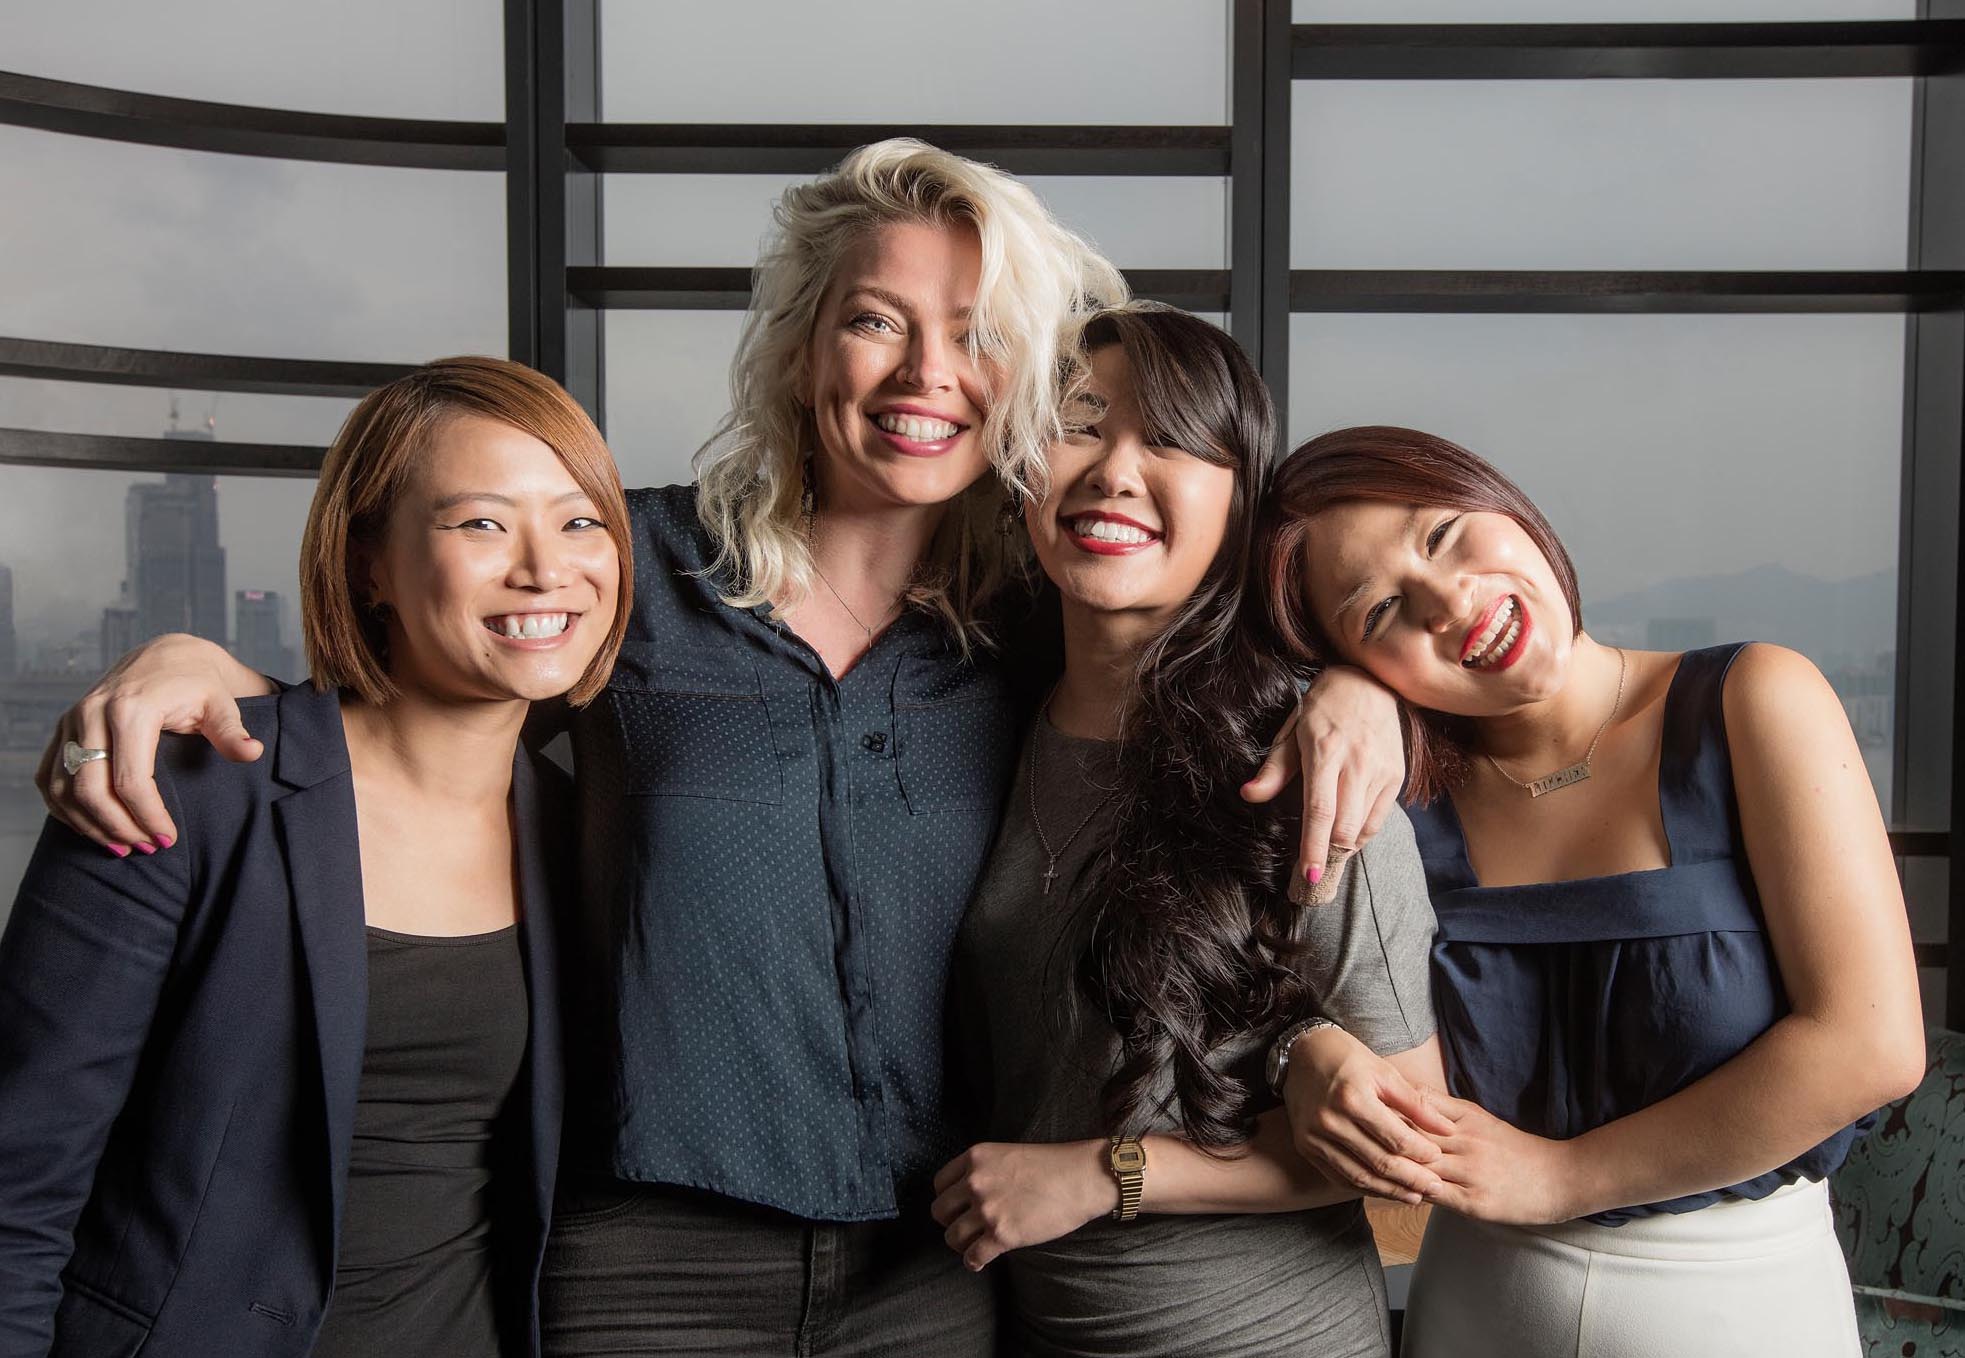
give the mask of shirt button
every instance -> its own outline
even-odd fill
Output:
[[[863,735],[862,745],[869,751],[876,753],[884,752],[887,742],[887,736],[885,732],[874,731]]]

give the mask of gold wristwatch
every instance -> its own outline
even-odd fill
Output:
[[[1114,1220],[1131,1221],[1137,1217],[1142,1199],[1146,1157],[1143,1144],[1139,1139],[1121,1137],[1115,1134],[1110,1138],[1109,1166],[1119,1188],[1120,1199],[1112,1214]]]

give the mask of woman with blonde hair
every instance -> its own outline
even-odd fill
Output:
[[[904,138],[860,148],[832,173],[787,190],[754,277],[752,310],[733,364],[733,412],[698,457],[699,484],[631,493],[640,588],[620,663],[603,697],[572,720],[585,872],[566,1170],[545,1282],[547,1347],[554,1353],[742,1352],[989,1354],[994,1343],[991,1293],[942,1249],[928,1212],[933,1176],[966,1136],[944,1084],[943,998],[955,930],[994,832],[1029,699],[1014,643],[1021,616],[1014,492],[1041,484],[1044,454],[1059,431],[1059,376],[1076,320],[1127,293],[1121,276],[1008,175]],[[64,732],[101,747],[111,726],[199,725],[230,742],[226,693],[263,685],[209,649],[178,642],[148,651],[65,718]],[[1396,751],[1365,748],[1325,761],[1317,788],[1352,828],[1380,813]],[[53,785],[54,799],[106,842],[168,823],[96,781]],[[1366,726],[1327,716],[1335,705],[1380,699],[1363,684],[1321,689],[1306,734]],[[116,780],[142,802],[141,767]]]
[[[565,779],[518,747],[529,705],[563,695],[583,704],[599,693],[628,622],[628,520],[613,462],[585,412],[552,381],[503,359],[455,358],[427,365],[365,398],[328,452],[302,547],[302,625],[314,681],[244,705],[271,758],[227,764],[201,742],[175,736],[159,748],[159,791],[192,832],[177,850],[110,856],[51,819],[26,872],[0,952],[0,1355],[69,1358],[415,1354],[508,1358],[537,1352],[537,1283],[557,1170],[563,1080],[553,912],[570,888]]]

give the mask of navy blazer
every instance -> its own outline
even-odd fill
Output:
[[[299,1358],[311,1349],[331,1293],[366,1032],[367,952],[355,805],[338,695],[300,687],[240,705],[267,752],[254,764],[231,765],[197,738],[165,738],[157,778],[184,840],[157,855],[119,859],[51,820],[31,859],[0,948],[0,1358],[107,1358],[141,1352],[145,1358]],[[516,756],[513,789],[530,1017],[528,1052],[498,1173],[502,1324],[538,1351],[536,1294],[559,1144],[562,1077],[550,885],[562,879],[557,856],[572,840],[559,771]]]

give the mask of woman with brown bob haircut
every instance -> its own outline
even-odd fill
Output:
[[[1446,440],[1406,428],[1364,427],[1332,432],[1301,447],[1278,470],[1264,542],[1274,628],[1298,661],[1355,663],[1389,688],[1404,707],[1411,750],[1407,800],[1437,927],[1430,960],[1435,1069],[1419,1078],[1459,1097],[1427,1096],[1337,1028],[1299,1038],[1288,1069],[1288,1104],[1301,1149],[1340,1177],[1422,1175],[1433,1211],[1413,1283],[1404,1341],[1407,1358],[1606,1358],[1849,1355],[1861,1347],[1825,1183],[1874,1109],[1915,1087],[1924,1067],[1917,984],[1901,892],[1877,803],[1838,697],[1810,661],[1778,646],[1740,642],[1674,654],[1623,649],[1585,631],[1574,567],[1544,515],[1494,466]]]
[[[242,703],[268,757],[232,764],[195,737],[167,737],[156,776],[171,811],[199,829],[177,852],[111,855],[51,818],[26,872],[0,954],[0,1355],[290,1355],[451,1354],[495,1358],[537,1351],[537,1281],[558,1156],[562,1074],[551,913],[570,839],[558,773],[521,750],[518,733],[534,699],[588,700],[606,680],[626,624],[630,587],[625,506],[611,457],[585,413],[551,380],[502,359],[456,358],[429,364],[368,396],[327,453],[303,542],[302,626],[314,683]],[[70,767],[96,755],[70,743]]]

